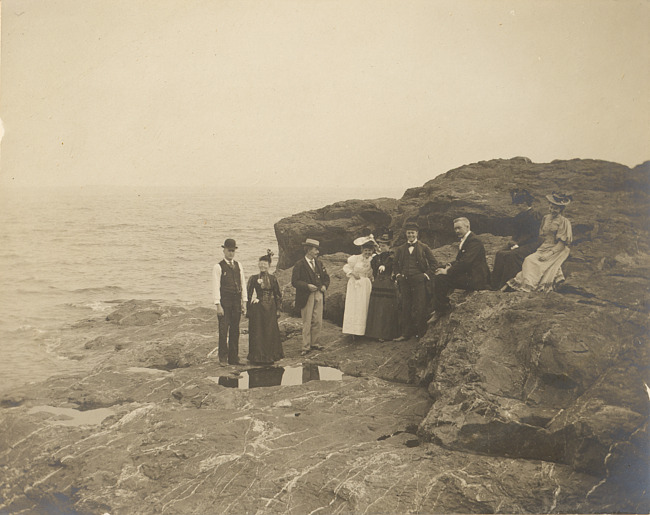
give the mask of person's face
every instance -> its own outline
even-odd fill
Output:
[[[270,265],[267,261],[263,260],[259,260],[261,261],[258,261],[258,265],[260,272],[268,272]]]
[[[549,204],[549,211],[553,216],[557,216],[558,215],[562,212],[562,208],[560,206],[550,203]]]
[[[418,231],[414,230],[407,230],[406,233],[407,240],[411,243],[415,241],[417,239],[418,235]]]
[[[372,256],[373,252],[373,249],[370,247],[363,247],[361,253],[364,258],[368,258]]]
[[[231,249],[225,248],[223,250],[224,257],[228,260],[233,260],[235,255],[235,249]]]
[[[308,249],[306,252],[306,256],[310,259],[314,259],[318,256],[319,252],[319,251],[317,248],[313,247],[308,247]]]
[[[457,222],[455,223],[454,224],[454,231],[458,238],[461,239],[467,233],[469,229],[464,222]]]
[[[388,243],[379,243],[379,246],[380,252],[388,252],[390,249],[390,247]]]

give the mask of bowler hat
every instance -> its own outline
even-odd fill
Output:
[[[320,244],[318,240],[307,238],[303,244],[302,243],[303,247],[313,247],[317,249],[321,248],[320,247]]]
[[[534,202],[535,198],[530,192],[525,189],[515,189],[510,192],[511,195],[512,203],[516,205],[524,203],[530,205]]]
[[[410,221],[405,224],[405,230],[414,230],[419,231],[420,229],[419,225],[414,221]]]
[[[393,231],[384,227],[381,227],[376,231],[379,236],[376,239],[378,244],[379,243],[390,243],[393,238]]]
[[[228,238],[228,240],[227,238],[222,246],[222,248],[223,248],[231,250],[237,249],[236,243],[234,239]]]
[[[383,230],[378,231],[379,236],[376,239],[377,243],[385,243],[387,244],[391,242],[393,235],[392,231],[387,229],[381,229]]]
[[[570,195],[560,193],[556,192],[552,192],[550,195],[546,195],[546,199],[553,204],[560,206],[565,206],[569,204],[572,200],[572,196]]]

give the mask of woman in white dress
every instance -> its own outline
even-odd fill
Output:
[[[563,210],[571,201],[571,196],[554,192],[546,197],[549,202],[549,213],[543,218],[540,229],[540,235],[543,239],[543,243],[539,247],[537,251],[525,258],[521,271],[503,287],[503,291],[512,290],[530,292],[548,292],[553,290],[558,283],[565,281],[561,266],[570,254],[569,246],[572,241],[572,229],[570,221],[562,215]]]
[[[371,261],[377,245],[372,234],[355,239],[354,244],[362,248],[360,254],[349,256],[347,264],[342,268],[349,279],[347,286],[342,332],[353,337],[365,335],[368,308],[372,286],[371,281],[372,274]]]

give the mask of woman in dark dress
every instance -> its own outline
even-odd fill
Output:
[[[247,284],[248,302],[247,310],[249,321],[249,352],[247,358],[250,363],[269,364],[284,357],[277,319],[280,313],[281,293],[276,276],[269,273],[272,253],[268,251],[266,255],[260,257],[258,264],[260,273],[250,277]]]
[[[390,250],[391,235],[389,231],[382,231],[380,236],[377,240],[380,252],[371,259],[371,266],[374,280],[370,297],[366,327],[366,336],[377,339],[381,341],[392,340],[399,335],[397,300],[396,286],[392,277],[394,258]]]
[[[493,290],[499,290],[522,269],[522,265],[526,257],[536,251],[541,242],[539,232],[542,215],[531,206],[536,199],[526,190],[513,190],[511,194],[513,204],[525,207],[513,219],[514,230],[513,241],[509,243],[506,249],[501,250],[496,253],[491,278],[491,286]]]

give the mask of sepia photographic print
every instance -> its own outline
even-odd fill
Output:
[[[3,0],[1,4],[0,108],[0,514],[324,514],[649,513],[649,378],[650,194],[650,2],[646,0],[406,0]]]

